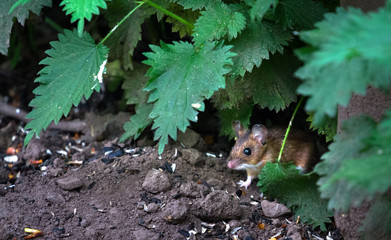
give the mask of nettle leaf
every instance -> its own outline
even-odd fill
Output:
[[[16,17],[18,22],[23,26],[25,22],[25,20],[29,15],[29,11],[33,12],[34,14],[39,15],[43,6],[51,7],[52,0],[32,0],[21,5],[16,7],[12,12],[10,12],[11,8],[15,2],[15,0],[0,0],[0,24],[1,28],[0,35],[0,53],[4,55],[8,55],[8,50],[10,43],[10,36],[13,24],[14,17]]]
[[[238,120],[242,123],[245,128],[248,128],[250,121],[251,114],[254,106],[253,104],[247,104],[237,109],[236,108],[219,110],[218,114],[220,119],[221,126],[219,135],[221,136],[224,135],[228,136],[229,139],[233,139],[235,136],[235,132],[233,131],[232,124],[233,121]]]
[[[317,184],[320,186],[321,196],[329,199],[328,209],[346,210],[351,206],[359,206],[366,196],[363,194],[364,188],[360,186],[354,186],[350,184],[344,179],[334,179],[334,174],[341,170],[343,164],[346,159],[357,158],[360,156],[362,150],[365,146],[364,139],[367,139],[372,133],[376,125],[374,121],[367,117],[360,117],[350,119],[344,122],[341,129],[341,133],[335,136],[334,141],[329,147],[329,152],[326,153],[321,157],[323,161],[316,165],[315,170],[321,177]],[[363,171],[367,173],[367,168]]]
[[[306,121],[310,122],[310,129],[311,129],[318,132],[318,134],[323,135],[325,135],[326,139],[326,142],[329,142],[333,140],[337,132],[337,118],[331,118],[327,116],[326,116],[321,120],[319,124],[315,125],[313,123],[313,115],[311,112],[310,114],[306,120]]]
[[[230,109],[234,108],[239,109],[249,104],[253,104],[251,87],[251,83],[245,79],[241,78],[234,81],[227,81],[225,89],[221,89],[214,94],[212,99],[216,107],[220,109]]]
[[[110,38],[107,39],[106,43],[110,50],[110,54],[109,59],[112,61],[116,59],[120,59],[122,63],[125,70],[133,69],[132,55],[137,44],[141,39],[141,26],[146,18],[148,18],[152,13],[152,11],[138,10],[132,14],[120,25],[117,28],[113,33]],[[130,11],[136,7],[136,5],[133,0],[115,0],[109,3],[109,10],[105,16],[108,21],[110,28],[114,28],[123,17],[127,15]]]
[[[250,6],[251,7],[250,12],[250,16],[251,20],[255,20],[254,19],[261,21],[264,15],[269,8],[273,5],[274,8],[277,5],[278,1],[279,0],[245,0],[246,4]]]
[[[283,55],[276,54],[270,60],[264,61],[260,68],[257,68],[247,75],[246,79],[251,82],[251,86],[254,102],[264,108],[268,108],[271,110],[279,111],[285,109],[291,103],[297,101],[296,90],[300,82],[293,75],[295,70],[299,63],[296,58],[287,54]]]
[[[323,16],[326,10],[321,3],[311,0],[280,0],[275,10],[275,17],[277,22],[281,23],[284,27],[293,28],[299,30],[312,29],[314,24],[315,23],[323,19]]]
[[[194,24],[198,18],[200,16],[199,11],[195,11],[188,9],[183,10],[183,7],[177,4],[171,4],[169,9],[168,10],[173,13],[189,22],[189,23]],[[178,32],[180,36],[180,38],[182,38],[186,36],[190,36],[192,33],[193,28],[192,27],[177,20],[171,17],[167,17],[166,22],[171,23],[172,25],[172,31],[174,32]]]
[[[136,104],[136,114],[130,117],[130,121],[125,123],[124,127],[125,133],[121,137],[120,141],[124,141],[132,136],[135,139],[137,139],[147,126],[151,124],[153,119],[152,120],[149,116],[153,108],[153,104],[147,104],[148,93],[142,90],[146,84],[148,79],[145,75],[147,71],[147,66],[142,64],[137,64],[134,70],[125,74],[124,75],[125,80],[122,86],[124,90],[124,96],[127,100],[127,104]]]
[[[390,188],[391,184],[390,172],[391,168],[391,152],[383,153],[379,149],[379,153],[375,153],[366,157],[359,158],[355,159],[348,159],[343,162],[340,168],[326,184],[331,184],[336,181],[340,180],[344,180],[349,183],[364,189],[367,193],[372,195],[376,193],[384,193]],[[363,171],[366,174],[362,174]]]
[[[325,114],[331,117],[335,116],[338,105],[346,106],[351,98],[352,93],[365,94],[368,85],[388,89],[391,72],[391,26],[388,22],[391,8],[384,8],[375,13],[365,14],[353,8],[346,10],[339,8],[335,14],[326,14],[324,21],[316,24],[317,29],[301,33],[300,37],[313,47],[301,49],[295,52],[306,64],[296,72],[297,76],[304,80],[303,84],[298,89],[299,93],[310,97],[306,105],[306,110],[314,113],[314,124],[318,125]]]
[[[347,181],[348,183],[366,190],[361,194],[371,196],[378,193],[385,193],[391,186],[391,180],[390,176],[391,166],[391,151],[390,147],[391,137],[391,111],[389,111],[386,117],[376,128],[368,139],[364,143],[366,144],[365,148],[360,151],[360,157],[348,159],[342,162],[341,166],[338,170],[325,184],[331,184],[336,181],[341,180]]]
[[[156,129],[155,134],[155,140],[159,139],[159,153],[163,152],[164,147],[168,142],[168,135],[176,141],[177,129],[184,132],[190,121],[197,121],[197,110],[203,111],[204,107],[203,100],[210,98],[214,91],[225,87],[225,80],[224,75],[230,71],[229,65],[232,65],[232,58],[235,54],[229,51],[231,46],[220,45],[216,46],[214,42],[210,43],[206,42],[203,47],[197,48],[191,44],[186,42],[174,42],[174,44],[166,44],[162,42],[160,47],[152,45],[150,46],[153,51],[144,55],[149,59],[143,62],[151,67],[147,74],[151,78],[145,90],[151,91],[149,99],[154,105],[150,117],[154,119],[153,129]]]
[[[68,16],[70,14],[72,15],[71,20],[72,23],[76,21],[78,21],[78,33],[80,37],[81,37],[84,27],[84,19],[88,19],[86,20],[90,21],[92,17],[92,14],[99,15],[99,8],[107,9],[107,6],[105,0],[63,0],[60,4],[60,6],[64,6],[63,12],[64,10]]]
[[[129,72],[124,73],[123,78],[124,76],[125,80],[122,86],[122,88],[124,91],[124,97],[127,101],[126,104],[130,104],[143,105],[147,103],[148,94],[143,89],[147,83],[148,79],[145,75],[147,71],[147,67],[145,65],[141,64],[137,64],[135,69]]]
[[[288,41],[293,38],[289,32],[282,29],[278,25],[268,22],[262,22],[252,21],[247,24],[246,29],[236,38],[229,42],[229,44],[234,46],[233,51],[239,54],[234,59],[234,64],[232,68],[233,74],[244,76],[245,72],[252,72],[253,66],[259,67],[264,59],[269,59],[270,53],[275,54],[276,52],[283,53],[283,46],[288,46]]]
[[[144,104],[139,106],[136,110],[136,114],[130,117],[130,121],[125,123],[124,126],[125,133],[122,135],[120,141],[124,141],[129,138],[134,137],[132,138],[137,139],[147,126],[151,124],[152,120],[149,116],[153,108],[153,104]]]
[[[321,197],[316,185],[317,176],[313,174],[305,175],[300,174],[295,165],[291,163],[272,163],[268,162],[261,171],[258,177],[259,181],[257,185],[264,194],[271,197],[276,198],[281,202],[285,204],[295,212],[295,219],[298,215],[302,221],[312,225],[315,227],[320,226],[321,230],[326,230],[325,223],[331,223],[330,219],[333,215],[332,211],[327,210],[327,200],[319,198]]]
[[[101,44],[95,45],[93,38],[88,33],[84,33],[80,39],[76,33],[65,29],[64,34],[59,34],[59,41],[51,42],[52,49],[47,50],[48,57],[41,61],[40,64],[47,65],[39,73],[40,76],[34,81],[41,83],[33,92],[36,96],[29,105],[35,108],[25,118],[33,120],[26,125],[25,129],[30,130],[25,139],[25,145],[28,143],[34,134],[38,134],[44,129],[53,121],[57,124],[60,119],[63,115],[67,116],[73,104],[78,105],[83,96],[87,99],[91,96],[93,90],[99,91],[102,78],[107,60],[108,49]]]
[[[359,229],[361,233],[360,239],[391,239],[391,227],[389,223],[391,222],[391,211],[388,210],[391,209],[391,199],[386,196],[382,196],[376,200],[369,210],[366,214],[364,219],[363,224]]]
[[[231,7],[231,5],[227,5],[223,3],[209,4],[204,11],[200,11],[202,16],[199,17],[194,25],[193,41],[194,41],[196,46],[200,46],[202,44],[207,41],[218,40],[226,36],[227,36],[229,40],[236,38],[239,33],[245,28],[246,20],[242,13],[235,11],[235,8]]]

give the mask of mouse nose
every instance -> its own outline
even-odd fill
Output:
[[[227,164],[229,168],[234,168],[234,164],[230,161],[231,162],[227,162],[229,163]]]

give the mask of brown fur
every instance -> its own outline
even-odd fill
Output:
[[[234,161],[237,165],[236,169],[246,169],[248,176],[255,177],[259,174],[259,172],[267,162],[274,162],[278,157],[285,133],[285,129],[279,128],[271,128],[266,130],[264,126],[258,125],[251,130],[245,130],[241,123],[237,121],[233,123],[233,127],[237,135],[237,140],[231,151],[228,161]],[[295,165],[301,167],[304,171],[308,171],[313,166],[315,151],[314,144],[310,137],[303,132],[298,130],[291,130],[288,136],[283,152],[281,160],[284,162],[288,162],[292,161]],[[265,129],[262,133],[254,137],[254,133],[257,134],[254,128],[259,129]],[[245,148],[249,148],[252,155],[248,156],[243,152]],[[259,139],[259,135],[264,140],[264,145]],[[249,164],[243,166],[241,164]],[[260,164],[256,166],[259,162]]]

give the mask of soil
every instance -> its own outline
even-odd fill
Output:
[[[198,145],[188,149],[179,144],[169,145],[160,157],[155,146],[141,146],[145,141],[140,141],[135,144],[119,143],[117,139],[102,142],[94,141],[89,143],[70,134],[48,130],[42,134],[40,139],[33,139],[26,149],[14,153],[5,151],[8,147],[15,146],[23,140],[24,134],[13,120],[6,125],[2,124],[0,146],[0,239],[22,239],[29,235],[24,229],[29,228],[41,230],[36,239],[237,239],[248,240],[255,239],[327,239],[342,239],[332,223],[328,232],[322,232],[293,219],[293,215],[289,211],[266,213],[275,208],[285,209],[272,199],[262,196],[254,183],[246,190],[238,188],[236,182],[246,177],[244,172],[229,170],[226,165],[227,152],[217,150],[208,152]],[[18,161],[12,162],[7,156],[17,155]],[[36,161],[42,158],[42,163]]]

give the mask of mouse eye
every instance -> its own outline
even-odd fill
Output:
[[[249,148],[245,148],[243,151],[244,154],[248,156],[252,155],[251,154],[251,149]]]

